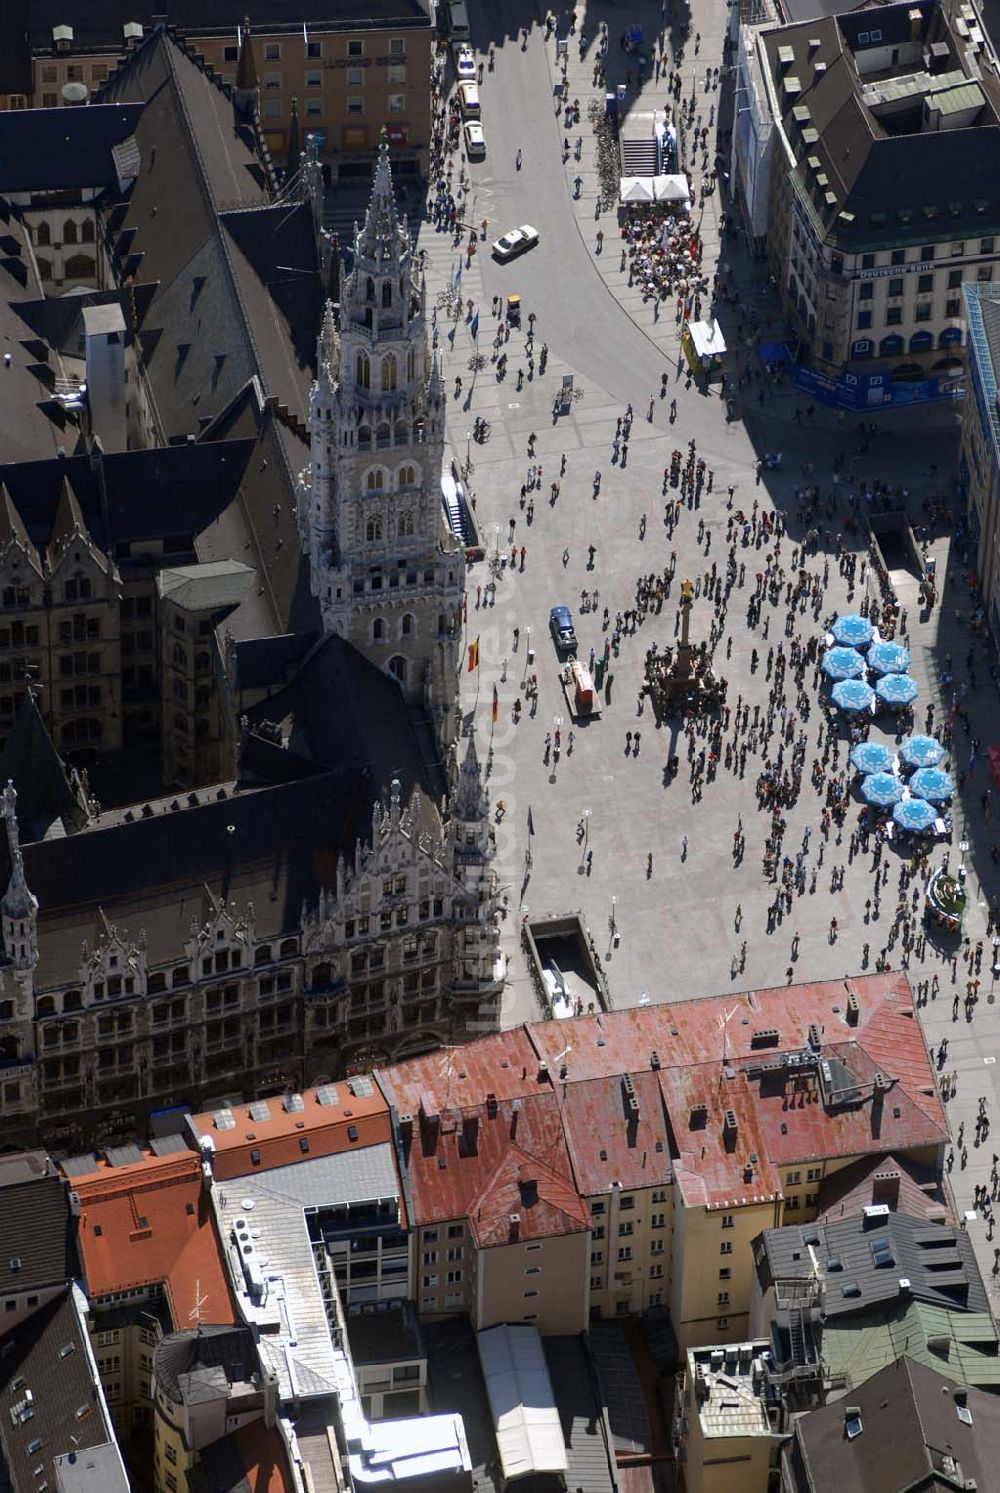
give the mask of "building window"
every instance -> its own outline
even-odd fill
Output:
[[[857,323],[858,330],[866,330],[871,329],[873,322],[873,313],[869,310],[858,312]]]
[[[862,269],[871,269],[875,267],[875,253],[864,253],[861,258],[861,265]]]
[[[363,68],[347,68],[347,85],[351,87],[364,87],[365,75]]]
[[[346,101],[346,111],[348,115],[361,115],[364,111],[364,102],[362,98],[358,97],[348,97]]]
[[[727,1281],[732,1279],[732,1272],[731,1267],[721,1267],[719,1271],[719,1281]]]
[[[362,40],[358,39],[349,39],[347,43],[347,55],[350,59],[364,56],[364,44]]]
[[[904,282],[903,277],[891,277],[888,283],[888,293],[889,297],[899,297],[903,295],[904,291]]]
[[[310,39],[307,43],[307,50],[306,54],[308,59],[319,59],[322,55],[322,42]]]
[[[265,61],[272,62],[280,61],[282,55],[281,48],[281,44],[277,42],[269,42],[265,44],[264,55]]]
[[[284,112],[282,101],[278,99],[271,98],[264,101],[263,114],[265,118],[274,119],[282,118]]]
[[[720,1248],[720,1255],[725,1256],[731,1255],[733,1251],[732,1241],[721,1241]]]
[[[388,95],[388,109],[390,113],[400,113],[405,112],[405,95],[400,93],[396,93]]]
[[[820,1180],[822,1176],[822,1168],[818,1167],[810,1167],[806,1173],[806,1181],[811,1182]]]
[[[960,257],[964,256],[965,250],[965,245],[964,241],[952,242],[951,251],[951,255],[954,257]]]
[[[922,322],[929,322],[932,318],[932,303],[927,302],[918,304],[915,309],[915,321],[919,323]]]
[[[891,306],[887,308],[885,325],[889,326],[899,326],[902,322],[902,308]]]
[[[282,75],[277,73],[266,73],[264,76],[264,85],[266,90],[277,90],[281,88],[282,84]]]
[[[920,262],[933,262],[935,259],[935,245],[926,245],[920,248]]]
[[[934,278],[932,273],[926,273],[918,276],[917,283],[917,290],[918,294],[925,294],[932,293],[934,286]]]
[[[235,64],[238,62],[239,48],[235,45],[228,45],[224,47],[224,62],[228,64]]]
[[[305,75],[305,84],[307,88],[322,88],[322,72],[315,70],[308,70]]]
[[[730,1292],[719,1292],[717,1295],[717,1306],[724,1306],[730,1303]]]
[[[945,300],[945,316],[951,318],[958,317],[961,313],[961,303],[959,297],[952,297]]]
[[[623,1246],[618,1249],[617,1258],[619,1262],[627,1262],[632,1260],[632,1250],[631,1246]]]
[[[949,289],[956,289],[961,287],[963,275],[961,270],[952,270],[948,272],[948,280],[947,284]]]
[[[977,266],[976,278],[978,283],[989,283],[992,279],[992,266],[987,264]]]
[[[905,249],[895,249],[891,251],[890,262],[892,266],[897,266],[905,264],[906,260],[906,253]]]
[[[592,1267],[600,1265],[603,1263],[603,1250],[595,1250],[591,1252],[590,1261]]]
[[[729,1330],[729,1321],[728,1317],[719,1317],[716,1324],[717,1330],[720,1332]]]
[[[734,1228],[734,1216],[731,1214],[722,1214],[721,1225],[723,1229]]]
[[[863,302],[869,302],[873,300],[874,296],[874,285],[870,282],[866,282],[861,285],[859,293],[859,299]]]

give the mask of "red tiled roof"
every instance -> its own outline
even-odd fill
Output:
[[[233,1128],[217,1128],[214,1110],[189,1117],[189,1123],[198,1136],[210,1136],[214,1146],[213,1175],[219,1181],[392,1140],[389,1106],[374,1081],[365,1079],[372,1089],[371,1094],[353,1094],[349,1080],[325,1086],[336,1094],[336,1103],[324,1105],[318,1101],[319,1088],[304,1091],[302,1111],[286,1111],[279,1096],[267,1100],[267,1118],[254,1119],[247,1104],[235,1105],[231,1111],[235,1124]],[[308,1150],[302,1149],[302,1138],[308,1138]],[[255,1162],[252,1153],[257,1153],[259,1161]]]
[[[70,1178],[70,1187],[79,1196],[78,1241],[89,1295],[96,1297],[146,1286],[163,1285],[175,1327],[191,1326],[191,1312],[197,1296],[201,1320],[215,1324],[231,1324],[236,1321],[209,1198],[203,1189],[200,1161],[194,1154],[173,1153],[161,1158],[151,1155],[132,1165],[114,1166],[102,1163],[95,1172]]]
[[[288,1465],[284,1444],[276,1427],[267,1428],[262,1420],[255,1420],[235,1432],[235,1441],[242,1460],[249,1493],[290,1493],[295,1486]]]
[[[411,1124],[403,1127],[403,1144],[409,1177],[413,1223],[420,1225],[468,1217],[474,1233],[493,1243],[513,1212],[520,1214],[519,1236],[526,1239],[566,1233],[589,1226],[589,1211],[580,1201],[570,1166],[556,1095],[549,1091],[519,1099],[442,1111],[436,1119],[415,1115]]]
[[[556,1102],[577,1187],[585,1196],[608,1190],[615,1181],[631,1188],[669,1178],[670,1141],[676,1149],[673,1170],[687,1199],[734,1201],[780,1190],[776,1166],[801,1161],[940,1146],[946,1136],[945,1118],[906,976],[890,974],[764,990],[540,1023],[485,1037],[443,1057],[439,1052],[383,1070],[378,1079],[399,1113],[412,1115],[415,1138],[426,1115],[476,1113],[490,1094],[503,1113],[519,1097],[526,1108],[547,1094]],[[445,1171],[431,1175],[418,1156],[426,1199],[437,1195],[431,1212],[438,1219],[457,1215],[468,1189],[455,1188]],[[816,1079],[819,1061],[843,1065],[860,1090],[854,1102],[824,1102]],[[629,1073],[639,1105],[631,1144],[621,1081]],[[705,1104],[704,1130],[691,1130],[691,1110]],[[734,1111],[737,1136],[723,1136],[725,1110]],[[789,1052],[806,1054],[795,1065],[776,1061]],[[874,1091],[878,1073],[887,1085]]]
[[[632,1089],[637,1108],[630,1113],[621,1075],[567,1083],[562,1093],[561,1106],[567,1144],[577,1186],[584,1197],[608,1192],[615,1183],[625,1190],[667,1183],[672,1175],[668,1127],[657,1075],[651,1071],[632,1075]]]

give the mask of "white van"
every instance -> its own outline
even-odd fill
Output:
[[[470,39],[470,28],[467,8],[464,0],[449,0],[448,8],[449,14],[449,33],[452,40],[461,42]]]
[[[458,88],[458,92],[460,108],[463,119],[479,119],[481,115],[480,97],[477,85],[471,82],[461,82]]]

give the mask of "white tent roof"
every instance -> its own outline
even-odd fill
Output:
[[[718,323],[713,321],[691,321],[688,328],[695,351],[701,358],[725,354],[727,350],[725,341]]]
[[[635,202],[652,203],[654,199],[653,178],[649,177],[622,177],[620,181],[620,202]]]
[[[534,1326],[502,1324],[477,1333],[477,1344],[491,1410],[504,1478],[508,1481],[531,1474],[566,1472],[568,1463],[559,1414],[555,1402],[540,1336]]]
[[[659,175],[652,179],[652,184],[655,200],[660,201],[689,201],[689,189],[687,180],[684,175]]]

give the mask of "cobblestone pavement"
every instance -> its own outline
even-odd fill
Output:
[[[846,858],[859,806],[852,799],[842,843],[819,834],[822,801],[808,781],[823,718],[809,668],[803,791],[787,815],[784,851],[794,857],[808,831],[805,892],[770,934],[767,916],[775,891],[762,873],[768,823],[753,794],[761,757],[749,759],[744,778],[723,769],[693,803],[685,746],[677,779],[664,780],[677,729],[636,711],[646,649],[674,640],[677,588],[659,615],[648,615],[611,661],[613,681],[599,720],[571,721],[547,627],[548,608],[563,601],[574,610],[581,659],[606,644],[601,615],[633,607],[637,576],[663,570],[676,550],[676,578],[726,567],[727,488],[737,509],[781,512],[789,527],[779,560],[789,578],[792,551],[803,536],[794,491],[807,461],[835,513],[821,524],[821,552],[804,563],[825,581],[822,616],[856,603],[833,555],[845,495],[866,475],[907,489],[913,522],[922,522],[924,498],[951,494],[957,435],[950,410],[905,412],[880,419],[874,436],[826,411],[796,418],[806,404],[786,387],[753,380],[743,391],[741,419],[727,426],[719,398],[686,386],[677,369],[678,332],[672,314],[658,321],[620,274],[614,213],[596,216],[596,169],[586,111],[593,66],[570,47],[569,93],[582,101],[583,162],[562,162],[560,126],[552,111],[555,50],[527,9],[528,45],[522,52],[517,12],[485,0],[473,7],[473,40],[484,52],[492,40],[498,59],[482,90],[488,161],[473,167],[470,220],[489,219],[489,235],[526,220],[541,228],[542,246],[511,266],[498,267],[481,252],[469,264],[449,235],[421,226],[433,302],[444,297],[462,263],[461,292],[481,313],[476,345],[465,307],[453,321],[442,304],[437,321],[450,391],[450,441],[458,462],[472,461],[469,481],[490,555],[510,555],[511,520],[519,556],[499,573],[494,604],[487,606],[488,564],[469,571],[467,641],[480,643],[480,668],[463,676],[463,703],[489,761],[492,799],[505,805],[497,830],[497,865],[509,902],[503,937],[511,966],[505,1021],[511,1024],[539,1013],[518,940],[521,918],[579,908],[593,934],[616,1006],[785,983],[790,966],[796,979],[835,979],[873,966],[895,911],[898,855],[892,851],[880,920],[869,921],[872,855]],[[1000,737],[1000,711],[982,643],[968,631],[969,599],[950,524],[929,540],[945,584],[942,603],[921,623],[912,579],[897,573],[920,698],[917,721],[931,701],[941,721],[959,690],[980,748],[956,811],[950,864],[964,858],[974,895],[966,928],[973,947],[985,940],[979,1005],[952,1020],[954,991],[964,997],[968,972],[930,945],[908,970],[915,985],[939,976],[941,990],[919,1010],[929,1048],[949,1038],[944,1071],[958,1074],[952,1122],[965,1121],[969,1161],[952,1175],[961,1207],[989,1176],[993,1144],[971,1145],[979,1096],[995,1106],[998,1029],[986,922],[988,897],[1000,887],[980,800],[988,785],[985,748]],[[731,701],[767,707],[766,650],[784,636],[785,607],[765,608],[755,631],[746,624],[747,602],[766,547],[736,550],[748,582],[732,593],[717,654]],[[713,490],[666,535],[661,487],[670,451],[693,440],[714,475]],[[744,310],[752,304],[764,321],[777,314],[757,271],[732,239],[720,244],[718,197],[712,197],[702,223],[708,265],[722,252]],[[508,377],[495,376],[491,298],[517,290],[524,298],[524,324],[507,341]],[[723,12],[706,8],[699,56],[686,59],[684,90],[721,56]],[[516,387],[532,311],[536,351],[548,342],[548,368]],[[611,462],[616,422],[630,400],[635,410],[626,464]],[[616,6],[577,8],[586,34],[625,22]],[[511,719],[527,671],[538,675],[538,711]],[[693,606],[692,637],[706,638],[717,609],[702,595]],[[994,1261],[991,1231],[981,1219],[970,1225],[987,1274]],[[763,450],[782,451],[781,468],[756,485],[754,459]],[[553,395],[571,373],[576,395],[566,415],[552,418]],[[542,467],[531,518],[518,496],[532,464]],[[968,771],[969,737],[957,720],[954,768]],[[637,4],[627,15],[656,30],[659,6]],[[746,856],[734,866],[731,841],[740,815],[746,835]],[[492,425],[484,445],[471,440],[472,420],[481,413]],[[564,749],[555,763],[544,747],[559,720]],[[803,642],[822,629],[808,613],[793,625]],[[880,714],[871,735],[893,743],[893,719]],[[597,589],[600,609],[583,612],[580,593]],[[835,489],[832,463],[844,456],[848,474]],[[972,690],[964,659],[972,646],[977,683]],[[578,203],[570,185],[577,170],[586,180]],[[524,141],[532,146],[520,172],[513,161]],[[668,398],[659,399],[661,373],[669,374]],[[679,416],[671,426],[667,403],[676,396]],[[831,892],[833,868],[843,872],[843,886]],[[661,98],[651,80],[642,101]]]

